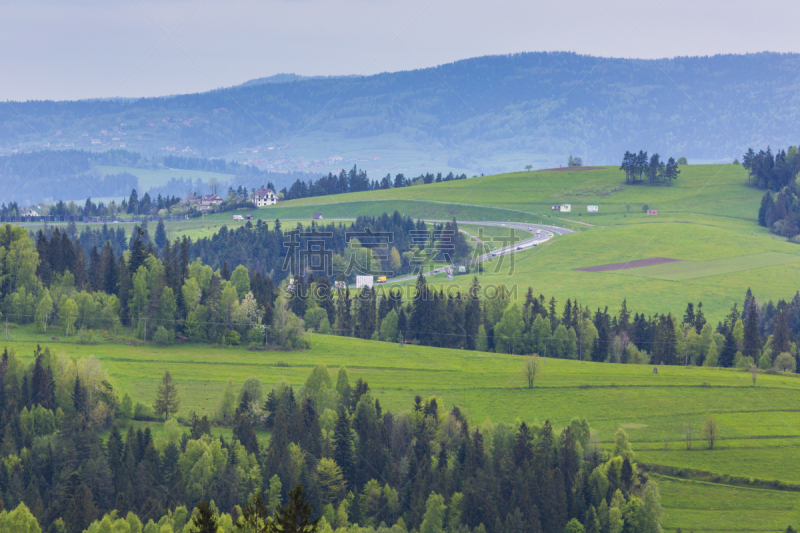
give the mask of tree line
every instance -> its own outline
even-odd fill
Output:
[[[657,486],[638,467],[624,430],[618,430],[612,451],[600,449],[586,420],[574,419],[564,428],[556,429],[549,422],[472,425],[458,407],[447,410],[441,397],[409,399],[408,409],[394,413],[384,409],[365,380],[351,383],[346,369],[340,368],[334,380],[324,365],[316,366],[300,388],[281,380],[266,392],[257,377],[249,378],[238,390],[231,379],[223,392],[215,418],[233,428],[233,437],[212,436],[211,419],[192,414],[181,424],[170,412],[179,403],[182,386],[166,371],[150,407],[116,391],[96,358],[74,359],[37,347],[31,364],[24,364],[13,349],[5,349],[0,358],[0,459],[0,525],[13,524],[20,532],[56,531],[66,533],[128,531],[133,533],[196,532],[345,532],[354,527],[369,533],[445,532],[476,533],[599,531],[651,532],[660,528],[661,508]],[[167,416],[159,435],[128,423],[135,418],[158,416],[158,411]],[[259,442],[256,432],[269,429],[269,443]]]
[[[278,220],[273,230],[260,220],[256,225],[248,224],[230,232],[224,227],[211,239],[169,241],[162,221],[157,227],[154,240],[149,237],[146,224],[137,226],[129,242],[121,230],[85,228],[79,236],[73,223],[64,231],[57,227],[38,231],[34,239],[21,227],[5,225],[0,228],[0,250],[6,250],[0,287],[2,310],[14,323],[33,323],[43,332],[52,327],[63,327],[66,335],[87,335],[91,329],[117,330],[128,326],[141,339],[168,343],[177,338],[190,341],[235,344],[248,341],[256,345],[265,338],[263,328],[274,329],[273,343],[287,348],[306,346],[302,317],[309,304],[303,298],[291,298],[288,289],[277,291],[277,284],[287,276],[300,276],[303,272],[293,252],[287,252],[286,238]],[[294,230],[289,237],[303,249],[322,234],[330,251],[331,268],[350,282],[362,268],[402,271],[410,268],[414,252],[398,253],[397,247],[410,246],[409,228],[429,236],[450,227],[452,235],[460,237],[450,254],[469,253],[470,249],[454,222],[431,228],[395,213],[392,217],[361,217],[348,227],[331,225],[311,228],[320,232]],[[317,284],[325,307],[333,306],[332,282],[323,276]],[[385,245],[378,254],[380,229],[401,237],[401,241]],[[298,284],[297,294],[315,280],[309,276]],[[215,268],[200,260],[201,255],[221,264]],[[248,256],[259,261],[249,269],[244,265]],[[238,249],[248,250],[247,258],[234,253]]]
[[[349,172],[342,171],[337,175],[331,173],[316,180],[311,179],[306,182],[298,179],[289,187],[281,190],[285,200],[366,191],[405,187],[420,184],[438,183],[468,178],[465,174],[455,175],[451,172],[445,176],[440,173],[435,174],[430,173],[422,174],[416,178],[407,178],[401,173],[397,174],[393,180],[390,173],[380,180],[369,180],[366,171],[357,169],[355,165]]]
[[[743,157],[742,166],[748,170],[748,182],[754,186],[765,190],[758,212],[758,225],[768,228],[771,233],[795,240],[800,232],[800,205],[796,178],[800,168],[800,153],[796,146],[790,146],[788,151],[780,150],[774,155],[769,147],[756,153],[750,148]]]
[[[648,152],[639,150],[639,153],[626,151],[624,155],[620,169],[625,172],[626,183],[635,184],[640,184],[646,182],[650,185],[655,185],[663,182],[670,186],[673,180],[677,179],[680,170],[678,168],[679,164],[686,164],[685,158],[680,158],[677,163],[671,156],[665,164],[658,154],[654,153],[648,159]]]
[[[777,192],[793,183],[800,168],[800,153],[796,146],[791,146],[786,150],[779,150],[773,155],[769,145],[766,151],[760,149],[757,154],[751,147],[743,156],[742,165],[748,172],[749,183],[759,188]]]
[[[34,323],[41,331],[62,327],[65,335],[89,335],[92,329],[118,330],[128,327],[139,339],[167,344],[176,340],[225,344],[249,343],[254,350],[269,344],[287,349],[308,347],[308,331],[392,342],[414,342],[422,345],[605,362],[675,364],[796,370],[798,354],[796,340],[800,334],[800,293],[789,300],[759,302],[749,289],[741,309],[736,303],[724,320],[714,326],[707,321],[701,303],[688,305],[683,317],[668,312],[649,316],[629,310],[624,300],[615,315],[606,307],[593,310],[569,298],[560,310],[555,297],[536,296],[530,287],[522,302],[502,287],[491,293],[483,291],[477,277],[464,292],[432,288],[421,273],[412,291],[369,289],[351,292],[349,287],[301,268],[291,267],[278,276],[264,267],[280,267],[274,262],[251,269],[236,260],[229,245],[211,266],[201,261],[195,245],[187,238],[170,242],[160,225],[154,243],[140,225],[129,243],[107,240],[101,248],[94,244],[86,257],[84,245],[57,229],[37,234],[35,243],[21,227],[0,227],[0,250],[5,250],[0,288],[3,312],[13,323]],[[229,232],[223,228],[210,242],[261,235],[255,246],[284,246],[280,223],[271,232],[265,223]],[[363,246],[345,242],[343,227],[335,227],[334,240],[339,239],[338,249],[363,265],[372,256],[367,238]],[[375,219],[363,218],[351,227],[375,227]],[[416,227],[413,222],[397,215],[385,219]],[[102,238],[101,230],[86,230],[81,237]],[[389,262],[407,259],[392,253]],[[108,231],[107,236],[119,239],[119,232]],[[345,267],[334,260],[334,268]]]

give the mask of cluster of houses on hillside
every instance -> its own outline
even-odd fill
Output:
[[[266,207],[277,204],[280,199],[276,193],[271,189],[262,187],[254,192],[251,196],[252,202],[258,207]],[[218,194],[208,194],[198,198],[190,198],[189,203],[201,211],[209,211],[223,203],[223,199]]]

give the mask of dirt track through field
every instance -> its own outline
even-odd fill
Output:
[[[681,260],[669,258],[656,257],[620,263],[616,263],[587,267],[572,269],[576,271],[597,272],[624,270],[676,262]]]

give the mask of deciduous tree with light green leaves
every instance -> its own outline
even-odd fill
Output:
[[[233,379],[229,378],[225,388],[217,410],[217,420],[223,423],[228,424],[232,422],[234,417],[234,413],[236,408],[236,400],[235,385]]]
[[[132,322],[134,324],[143,331],[145,325],[138,322],[144,322],[145,312],[147,308],[150,291],[147,284],[147,278],[148,272],[145,266],[140,266],[133,276],[133,288],[131,291],[131,297],[129,301],[129,305]]]
[[[228,459],[228,451],[223,449],[219,439],[213,439],[208,435],[203,435],[200,439],[190,440],[187,444],[185,452],[181,455],[178,463],[185,485],[188,496],[196,501],[207,497],[213,487],[217,472],[225,465]]]
[[[620,427],[615,434],[615,443],[612,456],[616,457],[618,456],[629,459],[632,462],[634,458],[634,454],[627,436],[627,433]]]
[[[495,328],[495,351],[499,353],[506,353],[515,354],[523,353],[524,349],[524,340],[523,336],[525,324],[519,306],[516,302],[512,302],[506,309],[500,322]]]
[[[75,323],[78,317],[78,308],[75,302],[72,298],[68,298],[61,307],[59,311],[59,316],[65,329],[65,335],[69,336],[75,334]]]
[[[446,508],[443,497],[442,496],[432,492],[429,496],[426,503],[426,509],[420,529],[420,533],[442,533]]]
[[[168,330],[175,331],[175,319],[177,306],[175,297],[172,288],[166,286],[163,290],[159,299],[158,317],[158,324]]]
[[[45,332],[47,331],[47,327],[51,316],[53,312],[53,301],[48,290],[45,289],[36,308],[35,315],[35,322],[36,326],[40,331]]]
[[[4,511],[0,514],[0,531],[6,532],[23,533],[41,533],[41,529],[36,519],[24,503],[20,503],[15,509],[10,512]]]
[[[231,275],[230,281],[236,290],[240,299],[244,297],[251,290],[250,285],[250,279],[248,269],[242,265],[238,265]]]
[[[282,498],[281,494],[282,488],[282,484],[279,476],[276,474],[270,478],[269,485],[269,495],[268,504],[271,513],[274,513],[282,504]]]

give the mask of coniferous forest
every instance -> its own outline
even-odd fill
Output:
[[[575,419],[559,432],[549,422],[471,425],[456,406],[448,410],[437,397],[409,399],[408,409],[395,413],[384,411],[363,379],[351,384],[346,369],[340,368],[335,381],[324,366],[316,366],[298,391],[281,381],[264,396],[259,378],[249,378],[236,398],[231,382],[221,398],[217,417],[233,428],[233,438],[211,437],[209,418],[193,416],[185,432],[171,415],[180,403],[180,385],[166,371],[151,408],[117,396],[96,359],[75,361],[37,347],[33,364],[23,365],[13,350],[5,349],[0,360],[0,413],[2,425],[0,488],[0,523],[4,531],[53,531],[69,533],[119,531],[144,533],[226,531],[355,531],[404,533],[409,531],[508,532],[561,532],[570,527],[649,532],[658,530],[661,513],[658,489],[638,467],[624,431],[618,430],[613,451],[601,451],[591,439],[588,421]],[[167,419],[163,435],[155,438],[149,428],[120,432],[119,425],[146,415]],[[306,521],[320,520],[309,530],[281,527],[281,520],[296,524],[303,519],[301,489],[312,508],[306,509]],[[270,431],[269,444],[259,443],[255,429]]]

